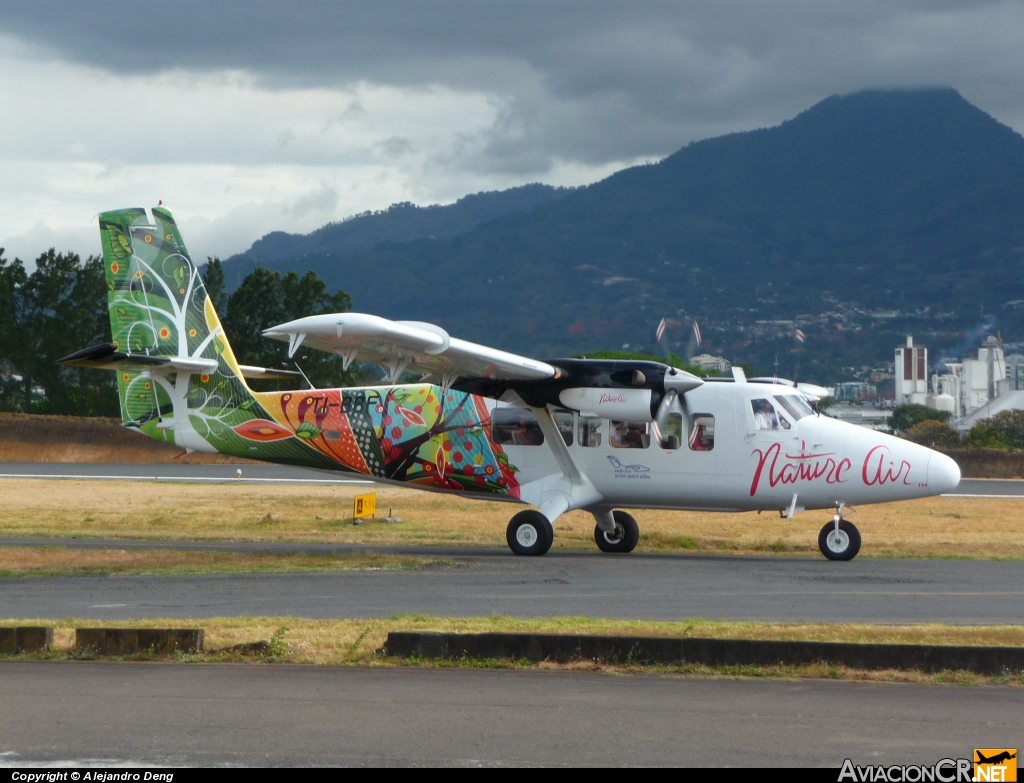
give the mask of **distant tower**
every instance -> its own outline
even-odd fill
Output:
[[[914,347],[912,335],[906,337],[906,346],[896,347],[895,354],[896,381],[895,386],[895,400],[897,405],[912,404],[919,404],[923,405],[927,403],[927,370],[928,366],[927,353],[927,347]]]

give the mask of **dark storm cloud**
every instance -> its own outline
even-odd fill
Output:
[[[555,158],[589,165],[667,154],[687,141],[719,133],[777,123],[830,94],[872,87],[953,85],[969,99],[1019,128],[1024,109],[1024,6],[1015,2],[860,2],[717,0],[713,2],[380,2],[105,2],[37,2],[0,4],[0,30],[43,46],[63,58],[117,72],[245,70],[255,75],[264,87],[283,90],[298,86],[338,87],[362,81],[408,87],[435,85],[485,92],[498,103],[498,119],[490,129],[465,137],[449,157],[478,170],[544,173]]]

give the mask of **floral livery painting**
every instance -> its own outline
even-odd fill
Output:
[[[388,479],[443,489],[504,494],[519,498],[516,468],[510,464],[504,451],[490,439],[490,413],[483,398],[426,384],[407,386],[320,390],[302,392],[254,393],[266,409],[297,438],[347,469]]]

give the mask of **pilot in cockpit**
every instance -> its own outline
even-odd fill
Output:
[[[756,428],[764,430],[780,430],[779,419],[772,404],[766,399],[756,399],[751,401],[751,406],[753,411]]]

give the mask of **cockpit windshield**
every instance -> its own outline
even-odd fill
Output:
[[[799,395],[776,395],[774,398],[777,402],[786,412],[790,414],[794,421],[799,421],[800,419],[814,414],[814,411],[803,397]]]

